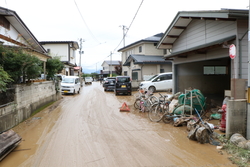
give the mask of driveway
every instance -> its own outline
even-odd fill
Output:
[[[15,166],[26,167],[107,167],[157,167],[161,166],[170,167],[198,167],[211,166],[213,167],[234,166],[227,158],[227,156],[219,154],[215,146],[208,144],[200,144],[187,138],[187,132],[186,127],[175,127],[169,124],[151,122],[145,113],[139,113],[133,108],[134,96],[129,96],[121,95],[115,96],[114,92],[104,92],[102,85],[98,82],[93,82],[93,85],[84,85],[80,94],[72,95],[63,95],[63,98],[34,116],[12,129],[19,134],[23,139],[19,146],[0,163],[0,166],[17,167]],[[125,101],[128,105],[131,112],[120,112],[120,108]]]

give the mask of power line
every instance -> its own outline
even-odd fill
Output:
[[[116,49],[117,51],[117,49],[124,40],[124,39],[127,34],[135,19],[144,1],[145,0],[142,0],[133,18],[128,28],[127,29],[126,33],[123,34],[123,38],[122,39],[119,43],[117,47],[113,50],[114,53]],[[111,56],[109,55],[107,56],[103,59],[103,61],[107,58]],[[90,66],[96,65],[94,64],[98,63],[102,61],[99,61],[97,62]],[[88,67],[90,67],[89,65]]]
[[[130,29],[130,28],[132,25],[132,24],[134,21],[139,11],[140,7],[141,7],[144,0],[142,0],[139,7],[138,8],[136,13],[135,13],[134,17],[129,26],[125,34],[124,34],[122,39],[118,45],[114,50],[114,51],[117,50],[117,49],[120,45],[124,39]]]
[[[82,20],[87,28],[93,39],[97,41],[96,42],[100,44],[100,43],[97,39],[93,34],[85,21],[81,13],[75,0],[74,0],[75,4],[82,19]]]

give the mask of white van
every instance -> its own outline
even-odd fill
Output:
[[[77,92],[79,95],[80,91],[80,80],[78,76],[66,76],[62,78],[61,85],[61,91],[63,94],[72,93],[70,94],[75,94]]]
[[[148,80],[146,81],[141,82],[139,88],[141,89],[145,89],[149,90],[153,92],[158,91],[163,91],[172,90],[173,85],[172,80],[172,72],[169,72],[165,73],[161,73],[157,75],[155,75]]]

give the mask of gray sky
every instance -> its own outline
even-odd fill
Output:
[[[82,43],[82,49],[84,52],[81,59],[83,69],[92,69],[94,72],[100,69],[101,65],[104,60],[110,60],[110,54],[112,51],[112,60],[120,60],[120,54],[116,51],[123,47],[122,36],[123,38],[123,25],[127,27],[131,26],[127,33],[125,40],[126,45],[154,35],[160,33],[164,33],[176,15],[178,11],[203,10],[220,10],[221,8],[242,9],[248,9],[249,4],[248,0],[189,0],[130,0],[0,0],[1,6],[16,11],[19,16],[37,39],[39,41],[79,41],[81,37],[85,42]],[[79,61],[77,58],[77,65]]]

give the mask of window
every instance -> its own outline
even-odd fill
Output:
[[[138,72],[133,72],[132,75],[132,80],[137,80],[138,78]]]
[[[127,71],[124,71],[124,76],[127,76]]]
[[[226,75],[227,73],[227,67],[225,66],[204,66],[203,69],[203,74],[206,75]]]
[[[164,73],[164,69],[160,69],[160,73]]]
[[[143,52],[142,51],[142,46],[139,46],[139,53]]]

